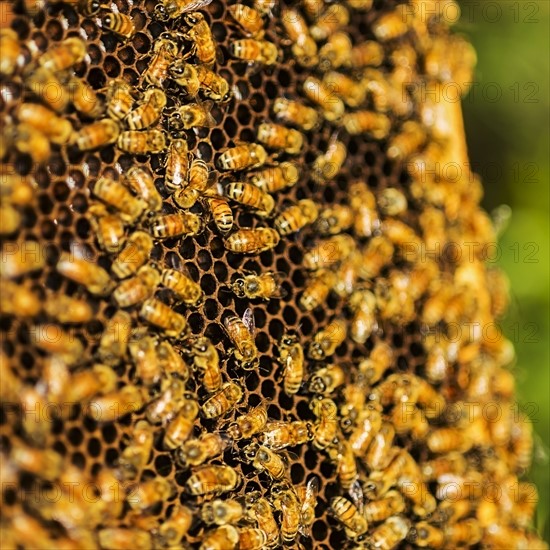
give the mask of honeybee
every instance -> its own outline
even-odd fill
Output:
[[[321,235],[335,235],[347,230],[352,226],[354,219],[354,213],[350,206],[334,204],[333,206],[322,209],[319,213],[318,219],[316,220],[315,227]]]
[[[256,443],[251,443],[244,448],[244,453],[246,457],[258,471],[265,471],[273,480],[282,480],[286,475],[286,460],[280,455],[263,446]]]
[[[356,244],[353,238],[346,234],[342,234],[320,241],[318,245],[312,249],[308,250],[304,255],[303,264],[306,269],[313,271],[330,268],[332,265],[340,263],[343,259],[350,256],[355,249]]]
[[[279,361],[283,368],[283,374],[284,380],[283,384],[284,392],[288,395],[292,395],[297,393],[302,383],[305,370],[305,361],[303,349],[296,336],[288,334],[284,334],[282,338],[279,347]]]
[[[151,232],[156,239],[165,239],[183,236],[193,236],[199,234],[204,227],[201,218],[196,214],[189,212],[179,212],[172,214],[168,214],[157,216],[151,220],[150,225]]]
[[[128,113],[124,120],[131,130],[141,130],[149,127],[157,123],[161,116],[167,101],[165,93],[159,88],[152,87],[145,91],[136,108]]]
[[[325,183],[335,178],[335,177],[340,171],[347,157],[347,149],[343,143],[335,139],[331,139],[327,150],[325,153],[318,156],[313,163],[311,174],[311,178],[318,183]]]
[[[235,21],[244,33],[246,35],[258,39],[262,38],[264,34],[264,23],[261,13],[255,9],[242,4],[238,3],[227,8],[230,15]]]
[[[199,78],[199,71],[198,66],[188,63],[183,59],[177,59],[176,61],[170,64],[169,71],[170,77],[180,86],[184,89],[186,95],[194,98],[198,93],[201,86],[201,82]],[[205,72],[201,71],[203,79],[211,72],[205,67]],[[211,80],[215,77],[209,76]],[[212,99],[216,99],[213,96]]]
[[[255,9],[259,11],[263,15],[273,14],[272,13],[276,5],[276,0],[254,0],[253,5]]]
[[[256,528],[244,527],[239,530],[239,549],[244,550],[260,550],[266,547],[267,541],[267,535],[262,529]]]
[[[117,472],[122,480],[136,478],[148,462],[153,447],[154,433],[152,426],[146,420],[138,420],[132,430],[128,446],[124,448],[117,462]]]
[[[304,536],[310,536],[311,526],[315,519],[315,510],[317,503],[317,498],[320,487],[319,478],[316,476],[312,476],[305,486],[296,487],[296,491],[301,508],[300,511],[300,522],[299,531]]]
[[[366,504],[364,510],[364,514],[368,522],[373,523],[380,522],[394,515],[399,514],[405,510],[405,502],[401,493],[395,490],[392,490],[387,492],[383,498],[371,501]]]
[[[159,396],[147,406],[146,413],[146,417],[149,422],[153,424],[157,424],[161,423],[165,425],[171,421],[182,407],[185,391],[185,383],[182,379],[172,376],[167,378],[163,379],[161,386],[161,392]]]
[[[22,176],[14,172],[8,172],[0,171],[0,197],[4,203],[4,201],[17,206],[24,206],[32,203],[35,197],[35,193],[37,185],[35,181],[29,177]]]
[[[220,499],[216,499],[209,502],[204,503],[201,510],[201,519],[208,525],[214,524],[218,525],[235,524],[243,518],[245,511],[242,505],[238,500],[232,499],[222,500]]]
[[[373,1],[374,0],[346,0],[346,2],[351,8],[364,11],[368,10],[372,7]]]
[[[53,143],[60,145],[68,143],[73,131],[71,122],[58,116],[48,108],[38,104],[30,103],[22,103],[16,111],[19,122],[30,125],[36,130],[44,134]]]
[[[212,216],[216,226],[221,233],[224,234],[228,233],[233,227],[234,219],[232,211],[226,199],[222,197],[208,197],[207,200]]]
[[[176,129],[191,129],[197,127],[212,127],[216,125],[216,121],[211,113],[214,102],[209,100],[203,102],[184,105],[177,108],[175,112],[170,115],[170,124]]]
[[[300,174],[297,164],[292,162],[284,162],[275,166],[266,168],[260,171],[248,173],[248,177],[252,183],[258,187],[263,191],[267,193],[274,193],[284,188],[292,186],[298,181]]]
[[[186,209],[192,207],[207,189],[209,182],[209,177],[211,174],[205,160],[194,158],[189,169],[188,185],[182,189],[177,190],[174,196],[174,202],[182,208]]]
[[[10,204],[0,204],[0,235],[8,235],[13,233],[18,230],[21,224],[21,217],[18,211]]]
[[[336,456],[337,472],[340,484],[345,490],[352,492],[354,486],[358,484],[358,472],[355,454],[350,442],[344,439],[339,444],[337,448]]]
[[[223,465],[206,465],[195,469],[193,473],[186,483],[186,487],[189,493],[196,496],[208,494],[212,493],[219,494],[235,490],[241,481],[241,477],[234,469],[229,466]]]
[[[187,327],[187,322],[184,316],[176,312],[159,300],[155,298],[149,298],[143,302],[139,315],[140,317],[149,323],[163,330],[166,335],[170,337],[180,337],[185,331]]]
[[[358,343],[364,344],[373,332],[377,330],[378,326],[375,315],[376,309],[376,297],[371,291],[364,289],[357,289],[351,295],[349,304],[353,314],[350,326],[350,335],[353,340]]]
[[[78,132],[73,133],[71,140],[77,146],[79,150],[84,151],[98,149],[112,144],[117,141],[120,133],[120,128],[117,122],[109,118],[105,118],[82,127]]]
[[[103,27],[122,37],[122,38],[129,39],[135,34],[136,30],[135,25],[131,17],[122,13],[116,12],[110,12],[102,18]]]
[[[232,291],[240,298],[259,299],[269,300],[273,298],[278,298],[282,296],[281,283],[284,277],[284,273],[278,273],[270,271],[258,275],[254,274],[244,275],[234,280],[231,286]]]
[[[408,15],[406,10],[407,6],[398,6],[394,11],[388,12],[381,15],[373,24],[373,31],[376,37],[380,42],[384,42],[395,39],[406,33],[409,29],[407,22],[409,21]]]
[[[90,17],[96,14],[99,10],[101,6],[98,0],[54,0],[49,3],[62,3],[67,4],[73,6],[77,9],[79,13],[87,17]]]
[[[193,513],[188,507],[180,505],[175,505],[177,506],[173,509],[169,518],[163,520],[158,529],[158,533],[155,534],[155,539],[164,547],[168,547],[177,546],[190,529],[193,521]]]
[[[69,78],[67,86],[70,94],[71,100],[76,110],[81,114],[90,118],[97,118],[102,115],[105,109],[105,105],[103,101],[96,93],[92,87],[83,80],[75,76]]]
[[[315,425],[315,429],[313,445],[316,449],[326,449],[331,447],[334,443],[339,428],[339,424],[337,412],[338,412],[337,406],[333,400],[328,398],[324,398],[317,396],[310,401],[310,408],[318,419]]]
[[[281,19],[286,32],[292,44],[292,53],[299,64],[305,67],[311,67],[318,63],[317,45],[311,34],[307,23],[297,10],[285,8],[281,12]]]
[[[182,466],[196,466],[202,464],[211,458],[223,453],[228,444],[227,439],[216,433],[204,433],[198,438],[188,439],[177,449],[177,458]]]
[[[198,550],[222,550],[235,549],[239,543],[239,532],[237,528],[231,525],[222,525],[215,529],[204,534],[202,538],[202,543]]]
[[[343,100],[345,104],[351,107],[358,107],[365,101],[366,95],[366,90],[362,83],[355,80],[341,73],[334,71],[328,71],[323,77],[323,82],[327,88],[331,89]]]
[[[118,310],[109,320],[100,340],[98,351],[99,358],[106,364],[111,365],[115,365],[126,356],[127,348],[131,333],[132,325],[132,318],[126,311]]]
[[[174,487],[168,479],[159,476],[145,481],[139,482],[135,487],[130,498],[126,499],[132,509],[143,511],[151,507],[156,503],[161,501],[165,501],[173,495]]]
[[[212,0],[163,0],[155,9],[155,15],[162,20],[169,19],[175,19],[186,13],[196,11],[202,9],[211,3]]]
[[[365,41],[353,47],[350,53],[350,66],[360,68],[369,67],[377,67],[382,64],[384,57],[384,51],[382,45],[375,41]]]
[[[267,153],[261,144],[247,143],[235,146],[224,151],[216,161],[216,165],[222,170],[240,171],[250,168],[257,168],[265,164],[267,157]]]
[[[133,306],[142,302],[151,296],[160,282],[160,275],[157,269],[147,264],[138,269],[136,275],[120,283],[114,290],[112,294],[113,298],[120,307],[124,308]]]
[[[121,132],[118,137],[117,143],[118,148],[129,153],[139,155],[160,153],[166,149],[166,140],[165,133],[161,130],[153,129],[141,131],[131,130]]]
[[[62,473],[64,464],[63,457],[51,449],[37,449],[21,444],[19,444],[11,450],[10,459],[18,469],[37,475],[48,481],[54,481],[59,478]]]
[[[35,163],[41,163],[46,161],[50,158],[51,152],[50,139],[43,133],[30,124],[25,123],[21,123],[16,126],[8,126],[4,134],[7,138],[7,141],[13,140],[13,145],[20,153],[29,155]],[[15,230],[19,224],[15,223],[9,224],[4,221],[4,225],[8,226],[13,225]],[[18,215],[14,209],[11,216],[17,219]],[[10,208],[3,208],[7,212]]]
[[[201,408],[203,416],[208,419],[224,416],[240,402],[243,396],[242,388],[236,382],[227,382],[222,386],[220,390],[207,399]]]
[[[87,301],[63,295],[48,296],[44,304],[44,310],[49,316],[53,317],[60,322],[65,324],[76,324],[85,323],[91,321],[93,317],[93,310],[91,306]],[[22,301],[27,304],[27,309],[33,302],[31,296]],[[9,288],[6,282],[2,282],[4,292]],[[20,300],[15,299],[14,303],[19,303],[22,305]],[[24,308],[18,309],[21,315]]]
[[[0,49],[2,53],[0,60],[0,74],[11,76],[16,71],[21,53],[22,53],[21,46],[17,33],[10,28],[0,29]]]
[[[158,340],[154,337],[145,335],[129,343],[129,351],[136,369],[136,375],[146,386],[150,386],[156,383],[161,377],[163,373],[161,365],[157,355]]]
[[[377,198],[377,202],[380,209],[385,215],[392,216],[397,216],[404,213],[407,209],[407,200],[404,194],[396,188],[386,188],[381,191]]]
[[[165,164],[166,171],[165,178],[165,187],[170,192],[174,192],[186,186],[189,167],[189,156],[187,142],[183,139],[175,139],[170,142]]]
[[[362,110],[351,113],[348,113],[343,116],[342,123],[350,135],[367,134],[376,139],[384,139],[388,135],[391,125],[390,119],[386,115],[370,111]]]
[[[258,215],[267,216],[271,214],[275,206],[275,202],[272,196],[264,192],[256,186],[250,183],[242,182],[233,182],[225,186],[224,193],[227,197],[239,203],[257,210]]]
[[[322,71],[326,71],[342,67],[355,66],[352,62],[351,56],[352,54],[352,44],[348,34],[343,32],[337,32],[328,37],[327,41],[319,50],[319,66]]]
[[[110,118],[115,120],[122,121],[127,116],[130,111],[134,101],[133,92],[133,87],[122,78],[117,78],[109,81],[106,93],[106,99],[107,113]]]
[[[273,111],[276,118],[285,123],[296,126],[306,131],[310,130],[317,126],[318,122],[318,114],[316,110],[297,101],[283,98],[276,98],[273,105]]]
[[[311,392],[320,394],[329,395],[335,391],[337,387],[338,387],[345,383],[345,374],[343,368],[337,365],[329,365],[329,366],[319,369],[310,377],[308,387]]]
[[[63,386],[62,394],[64,399],[70,403],[87,402],[97,395],[106,394],[112,392],[116,389],[118,378],[114,369],[105,365],[97,364],[90,369],[73,374],[66,382]],[[48,395],[53,384],[48,381],[49,387]],[[49,367],[48,372],[51,373],[55,370]],[[55,359],[49,366],[50,367],[55,363]],[[59,371],[54,373],[59,376]]]
[[[419,151],[426,141],[427,135],[425,130],[420,123],[413,121],[405,121],[402,126],[399,133],[390,140],[387,153],[389,158],[395,160],[406,160],[414,154]]]
[[[273,450],[280,450],[289,446],[295,446],[303,444],[313,439],[313,426],[310,422],[304,421],[282,422],[284,421],[272,421],[267,423],[262,430],[261,441],[263,445]]]
[[[136,231],[128,237],[125,244],[116,257],[113,262],[111,268],[114,274],[120,279],[124,279],[136,273],[148,260],[153,247],[153,240],[148,232],[140,231]]]
[[[181,407],[173,419],[169,421],[165,429],[163,440],[163,444],[166,449],[175,449],[180,447],[186,442],[193,431],[194,422],[199,413],[199,406],[195,398],[192,394],[187,393],[182,396]]]
[[[150,533],[145,530],[137,528],[110,527],[108,528],[103,528],[98,531],[98,536],[100,547],[105,548],[119,549],[129,547],[136,548],[136,550],[147,550],[153,547],[153,542]]]
[[[38,58],[39,65],[46,69],[55,73],[63,71],[72,67],[83,61],[87,51],[87,46],[84,40],[76,36],[72,36],[58,43],[50,45],[47,51]]]
[[[293,155],[299,154],[303,146],[303,135],[298,131],[291,128],[287,128],[283,125],[268,123],[263,123],[258,127],[257,136],[258,140],[264,144],[269,148],[280,149],[288,154]]]
[[[477,519],[473,518],[469,518],[457,523],[449,525],[445,528],[446,542],[448,544],[456,545],[456,547],[465,546],[472,546],[478,543],[481,539],[483,535],[483,531]]]
[[[280,53],[277,47],[274,43],[264,40],[259,40],[252,38],[246,38],[232,41],[229,46],[229,50],[232,56],[250,63],[257,63],[268,66],[275,64]]]
[[[194,53],[200,62],[208,65],[212,65],[216,58],[216,42],[213,36],[209,25],[205,19],[202,13],[195,11],[184,16],[184,21],[190,27],[183,35],[184,38],[192,43]]]
[[[42,307],[41,301],[37,295],[27,287],[12,282],[1,278],[2,292],[0,295],[0,309],[4,315],[17,315],[23,317],[31,317],[36,315],[41,311]],[[83,306],[82,311],[78,314],[77,319],[84,319],[83,321],[77,320],[75,322],[86,322],[92,315],[91,307],[85,302],[78,301],[79,305]],[[63,314],[65,310],[55,308],[53,300],[49,300],[46,304],[45,309],[49,316],[59,312]],[[65,297],[71,300],[77,301],[71,298]],[[64,307],[68,304],[66,301]],[[61,322],[65,321],[57,319]]]
[[[289,206],[284,210],[275,218],[274,223],[275,227],[280,235],[284,236],[298,231],[307,225],[314,223],[318,216],[319,212],[317,205],[311,199],[301,199],[297,204]]]
[[[157,212],[162,208],[162,197],[155,186],[153,178],[149,170],[136,166],[132,166],[127,172],[124,177],[124,181],[127,186],[146,203],[150,211]]]
[[[127,385],[120,389],[109,393],[101,397],[94,398],[89,405],[89,410],[93,415],[93,419],[98,422],[112,422],[126,415],[138,411],[144,404],[144,397],[140,389],[135,386]]]
[[[222,381],[221,372],[219,366],[219,355],[216,349],[208,338],[204,337],[200,337],[193,341],[191,345],[191,350],[194,366],[203,371],[202,385],[208,393],[213,393],[218,391],[221,387]]]
[[[361,361],[359,365],[359,369],[367,382],[371,385],[379,381],[382,377],[385,371],[389,368],[393,361],[394,355],[393,349],[386,342],[377,342],[370,354],[369,358]]]
[[[465,452],[471,448],[474,443],[468,434],[462,428],[454,427],[444,427],[431,430],[426,439],[426,445],[431,452],[440,454],[454,451]]]
[[[196,305],[203,299],[203,292],[199,284],[195,282],[182,272],[174,269],[163,269],[161,277],[161,281],[164,286],[172,290],[178,299],[182,300],[186,305]]]
[[[390,550],[396,547],[402,541],[406,538],[410,528],[410,522],[402,516],[396,515],[389,518],[382,524],[374,529],[368,540],[369,540],[372,547],[382,550]]]
[[[326,84],[315,77],[310,76],[304,81],[303,88],[305,96],[319,107],[322,111],[324,118],[330,122],[334,122],[340,119],[344,114],[345,110],[345,106],[342,100],[336,95],[332,89],[326,86]]]
[[[227,430],[228,435],[234,440],[247,439],[260,432],[263,431],[267,423],[267,408],[263,404],[252,409],[248,412],[236,418],[234,422],[230,424]]]
[[[235,315],[228,316],[224,320],[224,326],[228,336],[234,346],[234,354],[236,359],[245,370],[253,370],[259,363],[258,350],[256,346],[254,336],[255,328],[253,312],[249,307],[245,312],[242,319]]]
[[[229,84],[222,76],[203,65],[195,65],[196,78],[203,96],[218,102],[224,102],[230,100],[231,94]],[[196,86],[193,76],[189,81],[182,84],[181,79],[175,79],[178,83],[183,85],[188,88],[189,95],[194,96],[189,86]],[[179,66],[177,62],[170,68],[175,76]]]
[[[347,328],[346,323],[342,320],[334,319],[326,328],[318,332],[314,337],[308,349],[308,357],[314,360],[320,361],[334,354],[336,350],[345,340],[347,333]]]
[[[330,4],[324,12],[320,14],[315,23],[310,28],[311,35],[315,40],[320,41],[327,39],[331,35],[340,30],[349,23],[349,12],[345,6],[341,4]]]
[[[155,42],[153,48],[154,54],[142,77],[145,83],[162,89],[165,82],[169,77],[169,73],[178,53],[179,48],[177,43],[170,35],[162,35]]]
[[[158,347],[157,354],[163,372],[176,375],[185,382],[189,379],[189,368],[178,350],[171,344],[167,341],[162,341]]]
[[[279,243],[280,237],[276,229],[260,227],[255,229],[241,229],[229,236],[224,243],[225,247],[232,252],[240,253],[257,254],[275,248]]]
[[[251,505],[248,511],[248,517],[257,522],[259,528],[265,532],[267,537],[266,546],[268,548],[273,548],[279,543],[280,533],[279,526],[275,520],[271,506],[268,500],[264,498],[257,498]]]
[[[64,112],[68,106],[70,101],[70,95],[67,89],[63,86],[58,77],[54,72],[43,67],[36,67],[30,73],[25,75],[25,86],[44,101],[49,107],[59,113]]]
[[[106,271],[98,265],[87,260],[83,257],[64,252],[62,252],[56,267],[57,271],[62,275],[82,285],[91,293],[95,295],[104,296],[108,295],[111,291],[114,285],[107,271]]]
[[[16,254],[13,253],[13,248],[5,245],[0,249],[0,274],[8,279],[15,278],[28,273],[42,269],[45,265],[45,255],[40,242],[27,240],[20,245],[20,253]],[[67,257],[72,258],[69,254],[65,253]]]
[[[332,497],[330,504],[331,508],[337,520],[343,524],[346,534],[350,538],[355,539],[366,533],[368,529],[368,523],[366,519],[352,502],[342,496]]]
[[[420,548],[427,547],[436,549],[444,547],[446,540],[445,533],[440,529],[433,525],[432,525],[425,521],[422,521],[415,524],[411,529],[407,537],[408,540]]]

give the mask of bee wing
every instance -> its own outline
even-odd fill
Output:
[[[213,106],[214,108],[215,102],[212,100],[207,100],[200,102],[201,109],[202,109],[205,115],[205,122],[204,126],[209,128],[213,127],[217,125],[217,123],[215,119],[211,113]]]
[[[187,12],[198,11],[209,5],[212,1],[213,0],[194,0],[186,6],[184,11],[185,13]]]
[[[352,500],[352,501],[361,514],[363,512],[364,504],[364,497],[363,490],[361,484],[357,478],[348,492]]]
[[[287,296],[288,292],[281,285],[285,278],[286,278],[286,274],[282,272],[274,272],[271,274],[277,286],[277,290],[270,298],[283,298]]]
[[[244,313],[242,320],[244,324],[247,328],[253,337],[255,333],[255,323],[253,311],[251,308],[247,308],[245,312]]]

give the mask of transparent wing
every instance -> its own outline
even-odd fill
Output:
[[[253,337],[255,334],[255,323],[253,311],[251,308],[247,308],[245,312],[244,313],[242,320],[244,324],[247,328]]]

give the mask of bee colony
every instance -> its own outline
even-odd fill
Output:
[[[458,9],[453,0],[370,0],[230,3],[219,0],[116,0],[107,6],[95,0],[36,1],[15,2],[9,26],[0,30],[1,338],[1,548],[163,549],[362,548],[546,548],[532,526],[537,490],[523,479],[532,454],[532,425],[515,404],[512,343],[490,330],[507,309],[508,291],[505,275],[484,265],[484,254],[496,238],[490,219],[480,208],[481,181],[469,171],[451,178],[437,168],[452,163],[467,166],[460,103],[448,101],[441,90],[451,83],[466,95],[476,57],[466,40],[449,32],[446,14]]]

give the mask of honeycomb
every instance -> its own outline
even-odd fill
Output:
[[[520,479],[529,467],[532,443],[530,423],[514,404],[513,347],[494,327],[508,305],[506,276],[482,263],[496,239],[489,217],[478,207],[483,188],[475,174],[449,175],[438,167],[467,160],[459,105],[441,92],[452,83],[464,94],[476,56],[462,37],[449,34],[445,13],[458,7],[450,0],[366,0],[245,3],[262,14],[253,38],[275,46],[276,59],[244,42],[242,60],[236,45],[258,21],[247,11],[240,26],[226,2],[167,2],[119,0],[101,8],[87,2],[14,2],[8,30],[1,30],[2,211],[1,390],[2,548],[256,548],[294,546],[305,548],[545,548],[531,525],[537,489]],[[131,85],[134,110],[151,87],[146,80],[162,40],[174,40],[177,50],[161,83],[167,101],[150,126],[164,133],[166,144],[183,139],[191,159],[203,159],[211,175],[191,207],[182,210],[167,182],[166,146],[156,153],[123,151],[115,142],[83,151],[76,138],[98,119],[109,119],[105,105],[111,84],[119,78]],[[255,209],[248,200],[229,200],[235,228],[278,228],[269,248],[247,255],[227,248],[232,238],[218,228],[211,204],[235,182],[250,181],[250,170],[222,170],[219,159],[225,150],[259,142],[261,124],[286,124],[273,108],[280,99],[296,100],[314,109],[318,122],[307,130],[292,121],[287,126],[301,132],[303,147],[267,147],[266,167],[292,161],[300,172],[297,182],[271,194],[275,203]],[[213,98],[202,88],[195,98],[169,70],[182,60],[191,71],[205,61],[191,34],[190,13],[200,11],[217,47],[211,71],[228,82],[227,93]],[[211,418],[203,404],[217,393],[207,391],[206,373],[197,360],[197,342],[215,346],[223,384],[238,384],[236,400]],[[123,307],[112,291],[137,272],[142,251],[155,283],[139,300]],[[73,36],[82,39],[86,52],[35,84],[46,59],[67,60],[55,47]],[[144,189],[127,189],[128,172],[138,166],[150,173],[163,204],[153,208]],[[182,212],[192,229],[167,237],[151,234],[160,216]],[[210,123],[185,129],[174,122],[173,113],[198,101]],[[283,358],[287,336],[306,354],[297,392],[289,391],[288,380],[300,357]],[[97,240],[101,217],[124,228],[109,251]],[[262,276],[267,299],[246,297],[235,281]],[[261,420],[251,437],[238,437],[235,421],[251,411]],[[122,37],[109,29],[108,14],[129,15],[135,28]],[[205,449],[208,439],[215,449],[191,466],[181,456],[190,441]],[[226,504],[238,510],[230,521],[206,522],[205,509]],[[180,294],[167,284],[166,269],[186,274]],[[97,113],[77,108],[77,90],[66,83],[88,83],[84,105]],[[23,120],[21,105],[43,105],[48,114]],[[154,295],[159,313],[152,324],[142,305]],[[111,203],[96,184],[104,177],[116,191]],[[286,434],[279,446],[273,440],[275,426]],[[227,319],[241,332],[231,339]],[[243,364],[251,343],[252,367]],[[69,135],[62,134],[62,120],[70,122]],[[165,15],[180,6],[178,18]],[[114,262],[129,241],[126,256]],[[140,230],[142,240],[127,241]],[[261,422],[262,408],[271,424]]]

